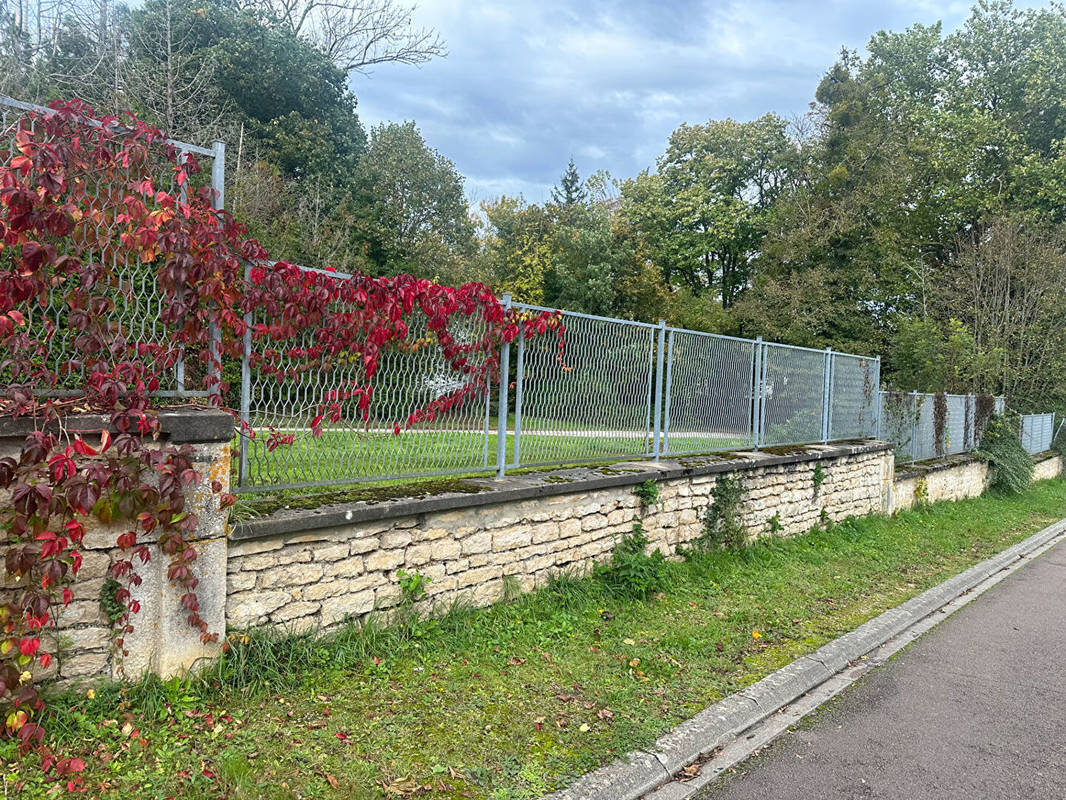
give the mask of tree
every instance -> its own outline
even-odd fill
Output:
[[[384,63],[420,64],[447,54],[444,42],[433,29],[416,27],[413,22],[415,5],[408,6],[391,0],[248,0],[247,5],[272,16],[294,33],[313,43],[345,72],[364,71],[369,67]]]
[[[784,120],[771,114],[746,124],[732,120],[712,121],[704,125],[683,125],[672,134],[666,153],[659,159],[656,174],[645,173],[623,186],[624,214],[650,238],[667,281],[678,280],[697,295],[713,289],[724,307],[729,309],[748,285],[751,262],[759,252],[767,213],[784,184],[790,148]]]
[[[372,129],[367,153],[360,161],[354,173],[354,198],[352,212],[356,218],[354,234],[363,244],[369,264],[387,274],[406,272],[424,276],[453,275],[464,257],[472,253],[474,224],[469,216],[461,177],[450,160],[428,147],[414,122],[381,124]]]
[[[552,200],[556,205],[568,207],[585,203],[588,198],[588,194],[583,185],[572,157],[566,170],[561,177],[559,186],[553,188],[551,194]]]

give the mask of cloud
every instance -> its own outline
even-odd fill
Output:
[[[453,160],[467,179],[468,194],[475,202],[505,193],[543,202],[572,156],[583,176],[604,168],[616,177],[628,177],[653,164],[680,122],[702,122],[712,118],[752,119],[772,110],[786,117],[805,112],[820,78],[838,56],[841,46],[862,47],[876,30],[932,22],[942,16],[950,29],[968,14],[966,7],[953,2],[945,13],[933,0],[887,0],[881,3],[803,0],[484,0],[423,0],[415,15],[417,24],[436,28],[448,43],[449,56],[418,67],[382,64],[368,77],[354,76],[352,82],[365,122],[415,119],[429,144]]]

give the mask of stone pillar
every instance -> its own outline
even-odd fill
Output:
[[[160,412],[163,444],[192,445],[194,463],[203,479],[190,493],[185,508],[199,516],[199,525],[192,537],[198,556],[193,566],[200,583],[196,589],[202,618],[208,623],[210,632],[224,638],[226,628],[225,609],[228,513],[219,508],[219,495],[211,490],[212,481],[220,482],[225,493],[229,490],[230,452],[234,429],[232,416],[214,409],[180,408]],[[129,529],[129,525],[105,525],[94,518],[82,521],[86,527],[82,567],[73,585],[74,599],[68,607],[59,606],[55,627],[46,632],[48,648],[57,654],[50,672],[61,682],[102,677],[119,677],[119,663],[112,653],[112,629],[101,598],[113,563],[123,557],[116,545],[117,537]],[[142,535],[141,541],[147,541],[151,555],[149,563],[136,565],[143,584],[132,592],[142,607],[132,620],[134,631],[126,636],[125,647],[130,653],[122,661],[122,675],[133,680],[149,671],[164,677],[180,674],[218,656],[219,644],[203,645],[199,632],[187,624],[188,613],[180,604],[181,593],[167,579],[169,557],[160,553],[152,538]],[[0,456],[17,454],[27,434],[35,428],[33,419],[0,419]],[[97,415],[71,415],[62,423],[68,432],[85,432],[87,442],[97,441],[106,419]]]

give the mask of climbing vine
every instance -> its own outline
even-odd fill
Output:
[[[185,360],[202,379],[212,404],[221,405],[227,388],[220,378],[222,358],[238,356],[252,309],[269,321],[246,330],[260,342],[254,368],[281,381],[299,381],[302,375],[340,363],[361,365],[358,376],[309,401],[309,437],[341,418],[342,404],[352,401],[368,420],[378,362],[385,350],[410,346],[407,321],[414,312],[424,316],[434,344],[463,381],[461,386],[394,422],[396,432],[454,409],[498,379],[500,343],[555,330],[563,346],[563,329],[558,314],[519,315],[503,307],[484,284],[446,287],[405,275],[393,278],[341,277],[305,271],[286,263],[267,266],[267,254],[232,217],[213,208],[209,189],[191,190],[190,178],[199,168],[194,159],[180,156],[159,131],[134,118],[97,118],[86,105],[73,101],[16,124],[11,152],[0,151],[0,373],[5,385],[1,415],[29,419],[31,431],[16,456],[0,458],[0,489],[11,497],[0,511],[6,575],[18,588],[4,594],[0,608],[0,704],[5,732],[18,739],[22,753],[39,752],[44,770],[77,790],[82,763],[55,755],[46,742],[40,681],[53,662],[41,634],[72,599],[87,529],[115,530],[116,559],[112,562],[109,591],[116,657],[120,662],[139,607],[134,595],[153,543],[169,561],[167,577],[178,589],[188,623],[206,643],[219,639],[198,612],[196,550],[191,541],[200,519],[186,504],[189,489],[204,480],[192,461],[192,449],[162,440],[156,395]],[[168,333],[161,341],[147,341],[116,321],[145,286],[124,280],[115,265],[132,265],[150,278],[147,288],[158,299],[158,322]],[[485,333],[473,342],[452,334],[454,320],[481,319]],[[99,427],[72,431],[66,422],[72,411],[100,414]],[[211,500],[223,509],[235,501],[215,480]],[[269,430],[268,447],[291,444],[296,434]]]

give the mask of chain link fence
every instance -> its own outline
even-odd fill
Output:
[[[523,333],[500,352],[502,382],[434,421],[395,432],[395,423],[441,394],[457,388],[461,379],[441,358],[432,333],[411,320],[415,348],[389,350],[377,370],[370,420],[364,421],[354,402],[318,437],[308,435],[317,404],[332,389],[358,380],[357,368],[340,365],[282,381],[257,373],[254,364],[272,348],[270,340],[246,338],[242,372],[241,417],[259,436],[240,436],[239,490],[292,488],[437,475],[495,473],[499,476],[529,467],[679,456],[776,445],[807,444],[871,436],[875,432],[880,359],[768,343],[572,312],[562,312],[563,334],[553,330],[527,339]],[[292,444],[269,449],[266,430],[297,436]],[[519,313],[551,310],[529,305],[512,304]],[[315,341],[316,331],[307,330],[304,347]],[[472,328],[466,335],[476,337],[484,332]]]

